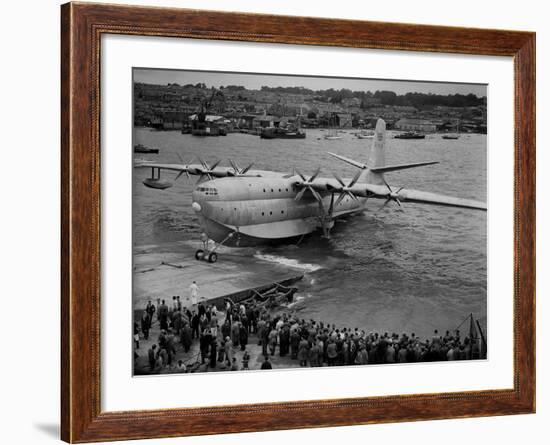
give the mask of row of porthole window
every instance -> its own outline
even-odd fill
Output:
[[[268,189],[265,189],[264,187],[263,192],[266,193]],[[280,188],[279,187],[278,191],[281,192],[284,190]],[[290,190],[287,188],[285,188],[285,191],[287,192]],[[274,189],[270,189],[271,192],[274,192]]]
[[[269,215],[272,215],[273,213],[273,211],[271,211],[270,210]],[[265,212],[261,212],[262,216],[265,216]],[[281,210],[280,213],[283,214],[284,214],[284,210]],[[222,211],[224,210],[222,206],[220,210]],[[237,211],[237,208],[234,208],[234,211]]]
[[[266,212],[261,212],[261,215],[264,216],[265,216]],[[270,210],[269,215],[273,215],[273,211],[271,211]],[[284,214],[284,210],[281,210],[280,213],[283,214]],[[237,210],[237,208],[234,208],[235,213]],[[223,212],[223,206],[220,210]]]
[[[263,191],[265,193],[269,192],[268,191],[268,189],[264,188]],[[275,191],[275,189],[270,189],[270,192],[274,193]],[[281,187],[280,189],[279,187],[278,192],[282,192],[283,190]],[[290,190],[287,188],[284,189],[287,192]],[[249,184],[249,187],[252,187],[252,184]]]
[[[338,204],[341,205],[345,202],[347,203],[349,200],[349,198],[346,198],[345,200]],[[281,214],[284,214],[284,210],[280,210]],[[261,212],[262,216],[265,216],[265,212]],[[269,215],[271,215],[274,213],[271,211],[270,210]],[[237,208],[234,208],[234,211],[237,211]],[[223,211],[223,207],[222,206],[221,211]]]
[[[265,216],[265,213],[267,212],[261,212],[261,215],[264,216]],[[284,214],[284,210],[281,210],[280,213],[283,214]],[[274,213],[271,211],[270,210],[269,215],[271,215]]]

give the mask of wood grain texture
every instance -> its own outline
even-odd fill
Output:
[[[525,32],[386,23],[159,8],[69,3],[61,7],[61,144],[62,148],[61,209],[61,331],[61,436],[67,443],[300,428],[447,418],[533,413],[535,409],[535,34]],[[348,47],[509,56],[514,57],[515,77],[515,132],[514,371],[514,389],[504,390],[293,402],[190,409],[120,412],[101,412],[100,389],[100,147],[99,143],[100,83],[100,38],[103,33]]]

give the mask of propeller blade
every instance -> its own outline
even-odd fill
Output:
[[[240,169],[237,163],[232,160],[233,159],[228,159],[230,164],[234,170],[237,175],[240,171]]]
[[[399,188],[396,192],[397,195],[404,187],[405,186],[403,186]]]
[[[220,164],[221,160],[217,160],[210,168],[210,170],[213,170]]]
[[[186,164],[185,163],[182,156],[181,157],[180,153],[176,152],[176,154],[182,164]]]
[[[387,182],[384,177],[382,178],[384,183],[388,189],[391,194],[393,192],[391,188]]]
[[[283,176],[284,179],[288,179],[293,177],[294,175],[295,177],[294,168],[292,172],[293,173],[289,173]]]
[[[335,203],[334,206],[337,207],[339,203],[343,200],[346,195],[345,193],[341,193]]]
[[[310,178],[308,182],[313,182],[319,174],[321,170],[319,166],[316,171],[312,177]]]
[[[310,186],[308,186],[307,189],[309,189],[317,201],[319,201],[322,205],[322,198],[318,192],[313,188]]]
[[[186,170],[181,170],[176,177],[174,181],[174,182],[178,180],[184,173],[188,173],[187,172]]]
[[[300,201],[304,194],[307,188],[302,188],[297,194],[295,198],[295,201]]]
[[[357,182],[362,173],[362,170],[359,170],[354,177],[348,187],[353,187]]]
[[[358,201],[358,199],[352,192],[348,191],[345,193],[353,199],[353,200]]]
[[[377,211],[378,212],[384,209],[391,199],[389,197],[384,203]]]
[[[253,165],[253,163],[250,163],[245,169],[241,171],[241,174],[246,174],[250,169]]]
[[[339,175],[333,172],[332,173],[333,175],[338,182],[344,187],[345,187],[345,183],[344,182]]]
[[[296,168],[297,169],[294,169],[297,175],[300,176],[300,177],[304,182],[308,182],[307,181],[304,175]]]
[[[205,170],[209,170],[209,168],[205,161],[200,157],[198,155],[197,158],[199,162],[203,167]]]

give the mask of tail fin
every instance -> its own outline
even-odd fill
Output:
[[[376,125],[374,138],[373,140],[368,163],[369,168],[383,167],[385,164],[385,151],[386,129],[386,122],[382,119],[378,119]],[[381,173],[377,173],[367,170],[365,177],[361,179],[365,182],[375,184],[383,184],[383,177]]]
[[[375,133],[371,149],[368,165],[371,168],[381,167],[385,165],[385,150],[386,128],[386,122],[382,119],[378,119],[375,130]]]
[[[368,165],[343,156],[329,152],[327,152],[331,155],[364,171],[359,178],[358,182],[379,185],[385,185],[384,173],[430,165],[437,164],[437,161],[420,162],[414,163],[391,165],[386,165],[385,160],[386,122],[382,119],[378,119],[375,130],[375,134],[370,153]]]

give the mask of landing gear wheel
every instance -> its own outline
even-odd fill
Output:
[[[204,256],[204,251],[202,249],[198,249],[195,254],[196,261],[197,260],[201,260]]]
[[[213,252],[208,255],[208,262],[213,263],[215,263],[217,260],[217,254],[214,252]]]

